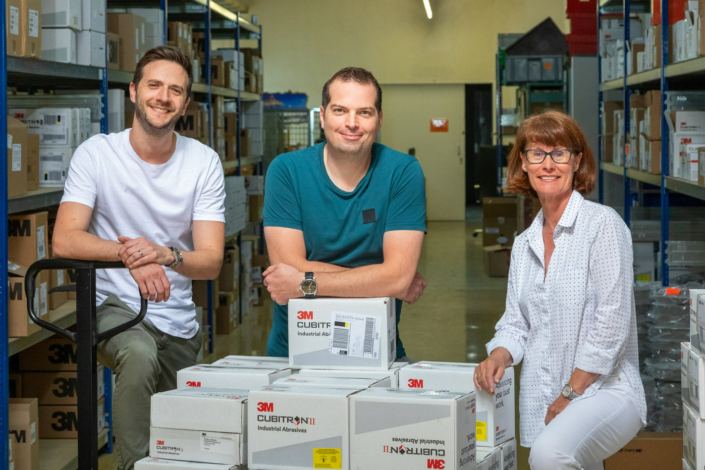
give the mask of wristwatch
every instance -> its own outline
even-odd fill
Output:
[[[575,393],[571,385],[567,384],[563,387],[562,393],[563,397],[572,400],[581,396],[580,394]]]
[[[179,266],[183,263],[183,258],[181,253],[179,249],[174,247],[167,247],[171,250],[175,260],[170,266],[169,264],[169,268],[173,269]]]
[[[316,296],[317,290],[317,282],[314,276],[313,272],[306,272],[304,278],[300,283],[299,290],[303,293],[305,298],[312,298]]]

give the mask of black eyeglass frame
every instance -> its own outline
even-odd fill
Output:
[[[573,155],[578,153],[574,151],[566,148],[562,149],[555,149],[551,152],[547,152],[540,149],[526,149],[521,152],[525,156],[528,163],[531,164],[542,164],[545,160],[546,156],[550,155],[551,158],[555,164],[568,164],[572,159]],[[538,162],[534,162],[530,161],[527,155],[527,151],[540,151],[545,153],[544,158]],[[553,153],[559,151],[565,151],[569,152],[570,156],[567,162],[557,162],[554,157]]]

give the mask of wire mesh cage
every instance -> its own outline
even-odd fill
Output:
[[[310,114],[308,109],[295,110],[289,109],[284,110],[264,110],[264,131],[266,135],[264,153],[264,162],[266,167],[277,155],[302,149],[310,146]]]

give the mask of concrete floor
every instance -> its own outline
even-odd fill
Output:
[[[472,237],[476,230],[481,229],[481,208],[468,209],[466,222],[428,222],[428,234],[424,243],[418,270],[428,282],[428,286],[420,300],[414,305],[404,304],[400,331],[408,356],[416,361],[479,362],[486,357],[485,344],[493,337],[495,325],[503,313],[506,293],[506,278],[489,278],[484,273],[482,255],[482,234]],[[217,336],[214,354],[206,358],[204,362],[209,363],[228,354],[257,355],[266,355],[266,331],[257,338],[242,338],[245,328],[239,328],[230,335]],[[518,470],[528,470],[528,449],[519,447],[518,458]],[[114,470],[116,465],[115,455],[105,456],[101,457],[101,470]],[[267,302],[261,309],[271,308],[271,303]]]

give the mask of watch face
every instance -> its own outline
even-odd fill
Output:
[[[563,388],[562,393],[565,398],[570,398],[570,397],[572,390],[569,385],[567,385]]]
[[[302,281],[301,285],[301,289],[304,294],[315,294],[317,290],[317,284],[315,280],[310,279],[306,279]]]

